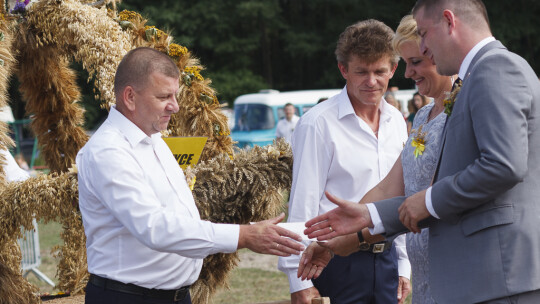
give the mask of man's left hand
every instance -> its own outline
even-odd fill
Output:
[[[399,278],[399,282],[397,294],[398,304],[402,304],[406,301],[405,300],[411,291],[411,287],[410,280],[407,278],[400,276]]]
[[[399,213],[399,218],[402,223],[406,227],[411,231],[415,233],[421,232],[421,229],[418,228],[418,222],[429,217],[430,214],[426,206],[425,200],[425,196],[426,190],[424,190],[408,197],[398,209]]]
[[[305,249],[302,255],[297,273],[297,277],[303,280],[309,280],[318,278],[321,273],[333,257],[333,253],[328,249],[321,246],[315,242],[313,242]]]

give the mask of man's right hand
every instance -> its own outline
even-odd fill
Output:
[[[307,229],[303,232],[310,238],[316,238],[320,241],[328,240],[339,236],[354,233],[360,231],[364,228],[373,226],[367,206],[364,204],[353,203],[339,198],[325,192],[328,199],[339,207],[320,215],[306,222]]]
[[[311,287],[306,289],[305,289],[295,292],[291,294],[291,304],[311,304],[312,299],[320,297],[320,295],[318,291],[315,287]]]
[[[278,256],[289,256],[292,254],[299,255],[302,250],[304,250],[304,246],[299,242],[303,239],[300,236],[284,228],[277,226],[277,224],[283,220],[286,214],[282,213],[281,215],[275,218],[259,222],[249,225],[240,225],[240,234],[238,244],[238,249],[247,248],[257,253],[277,255]]]

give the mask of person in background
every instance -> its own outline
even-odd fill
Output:
[[[329,98],[327,97],[324,97],[320,98],[317,102],[318,105],[320,103],[323,102]]]
[[[349,26],[339,37],[335,52],[339,70],[347,83],[341,93],[314,107],[301,117],[293,136],[293,179],[289,207],[288,222],[302,222],[337,207],[324,196],[324,191],[331,191],[353,200],[360,200],[365,193],[379,182],[390,170],[400,153],[406,140],[406,125],[402,115],[397,109],[384,101],[383,97],[387,89],[389,80],[393,77],[399,58],[390,45],[395,32],[382,22],[370,19]],[[289,280],[292,304],[311,303],[312,298],[321,296],[330,298],[331,303],[346,304],[385,304],[403,302],[410,290],[410,266],[407,256],[404,236],[400,236],[393,242],[379,242],[347,257],[334,257],[319,277],[312,281],[303,281],[297,277],[300,257],[279,258],[278,268],[286,274]]]
[[[429,102],[428,98],[422,95],[418,92],[417,92],[413,94],[413,99],[409,100],[408,105],[409,115],[407,118],[407,130],[408,134],[410,134],[413,123],[415,116],[419,109],[428,104]]]
[[[291,141],[291,137],[298,122],[299,118],[295,113],[295,107],[291,103],[287,103],[284,107],[284,112],[285,116],[278,122],[276,129],[276,138],[284,138],[290,145]]]
[[[127,53],[118,66],[114,82],[116,105],[111,108],[107,119],[79,152],[76,159],[78,171],[79,202],[86,238],[88,269],[90,276],[86,289],[85,304],[126,303],[160,303],[191,304],[189,286],[198,279],[204,258],[209,255],[220,252],[230,253],[242,248],[248,248],[254,252],[285,256],[298,253],[304,246],[292,240],[300,241],[301,237],[276,225],[284,218],[284,214],[273,219],[248,225],[218,224],[201,220],[192,194],[181,169],[161,136],[161,131],[166,130],[171,116],[179,110],[177,99],[180,73],[176,65],[167,55],[151,48],[137,48]]]
[[[401,112],[401,105],[397,99],[396,100],[394,93],[390,90],[386,92],[384,98],[388,104],[389,104],[395,107]]]

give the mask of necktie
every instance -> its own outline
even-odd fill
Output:
[[[461,78],[458,77],[454,82],[452,87],[451,92],[452,92],[457,88],[462,86],[462,82]]]

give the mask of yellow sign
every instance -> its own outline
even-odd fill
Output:
[[[184,171],[189,165],[196,165],[198,162],[204,148],[206,142],[208,137],[165,137],[164,140],[173,154],[176,160]]]

